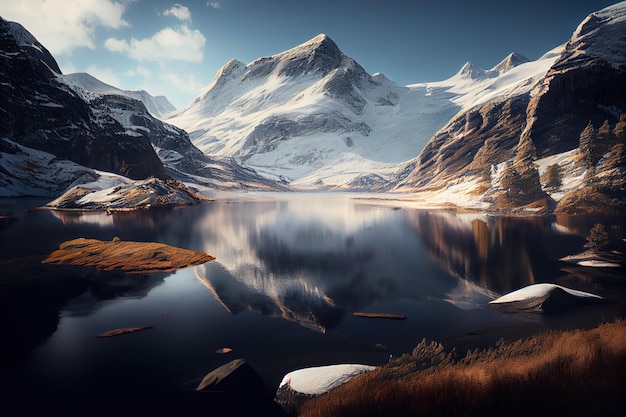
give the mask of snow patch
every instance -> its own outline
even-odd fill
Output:
[[[557,288],[562,290],[573,296],[583,298],[594,298],[599,299],[603,298],[597,295],[564,287],[559,285],[546,283],[541,283],[528,286],[512,292],[490,302],[490,304],[506,303],[518,301],[522,301],[535,298],[539,298],[545,296],[550,292]]]
[[[341,364],[339,365],[333,365],[300,369],[290,372],[284,376],[279,386],[282,387],[286,385],[293,390],[300,393],[310,395],[320,395],[330,391],[340,385],[355,377],[356,375],[376,369],[374,366],[354,364]]]

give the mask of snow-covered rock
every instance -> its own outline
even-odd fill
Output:
[[[339,364],[325,366],[306,368],[293,371],[285,375],[280,383],[279,387],[288,387],[293,390],[300,393],[310,395],[320,395],[333,389],[351,379],[356,375],[376,369],[374,366],[355,364]]]
[[[102,182],[79,185],[71,188],[58,198],[48,203],[46,207],[56,209],[103,210],[111,211],[122,210],[129,210],[154,207],[172,207],[190,205],[208,201],[209,199],[200,194],[195,192],[176,180],[163,180],[156,178],[134,181],[121,177],[117,177],[115,186],[105,181],[106,186],[103,187]]]
[[[188,107],[169,114],[168,121],[188,131],[194,144],[209,155],[231,157],[243,165],[254,169],[269,178],[278,179],[295,187],[308,188],[379,189],[392,179],[397,166],[418,156],[423,150],[428,140],[457,113],[494,99],[527,93],[559,56],[560,48],[532,62],[515,52],[487,71],[468,62],[455,76],[443,81],[399,86],[379,73],[370,75],[351,58],[344,55],[328,36],[320,35],[303,44],[284,52],[246,64],[232,59],[216,74],[215,78]]]
[[[296,412],[307,399],[327,393],[360,374],[373,371],[376,367],[367,365],[355,364],[338,364],[300,369],[290,372],[283,377],[276,394],[275,401],[283,407],[287,412],[292,413]]]
[[[496,299],[490,302],[489,305],[494,308],[504,312],[545,313],[551,313],[560,312],[578,305],[601,301],[602,297],[594,294],[564,287],[559,285],[547,283],[541,283],[528,286],[512,292]]]

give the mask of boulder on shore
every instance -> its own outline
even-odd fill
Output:
[[[284,376],[276,393],[275,400],[286,412],[292,415],[297,415],[300,409],[305,402],[310,399],[326,393],[330,391],[360,374],[374,370],[376,367],[367,365],[353,364],[340,364],[336,365],[332,365],[300,369],[290,372]]]
[[[543,283],[528,286],[512,292],[496,299],[488,304],[493,308],[500,311],[514,313],[557,313],[581,305],[600,302],[604,299],[597,295],[560,286],[555,284]]]

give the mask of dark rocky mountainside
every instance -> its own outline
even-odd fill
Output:
[[[17,24],[0,20],[0,77],[3,81],[0,87],[0,137],[7,138],[27,147],[45,151],[84,166],[119,174],[135,179],[152,176],[165,178],[166,174],[162,164],[146,138],[127,134],[125,129],[114,119],[105,115],[95,116],[90,106],[56,77],[58,67],[52,56],[40,46],[19,43],[28,36],[18,38],[13,34],[27,31]]]

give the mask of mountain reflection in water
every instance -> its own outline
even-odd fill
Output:
[[[211,235],[204,250],[215,252],[220,269],[213,264],[197,268],[198,277],[228,312],[235,314],[247,310],[295,321],[308,328],[323,332],[337,325],[347,311],[356,311],[374,303],[406,299],[414,301],[441,298],[463,309],[484,308],[493,298],[527,285],[555,280],[562,266],[558,259],[581,249],[585,239],[567,232],[567,226],[556,226],[554,217],[499,217],[476,214],[457,214],[445,211],[394,210],[388,207],[359,204],[342,195],[301,195],[276,201],[238,203],[225,206],[202,219],[200,229]],[[432,262],[423,262],[426,255]]]

